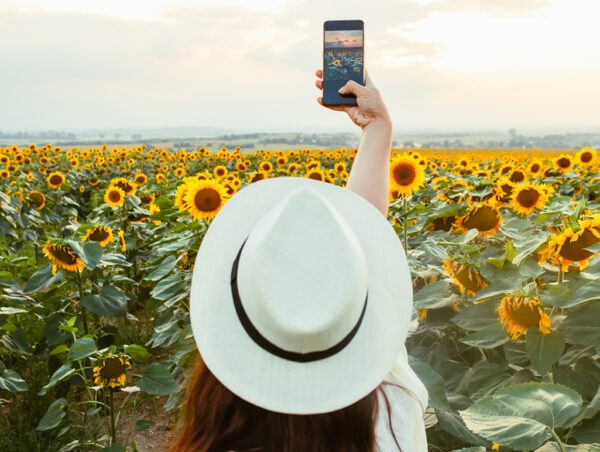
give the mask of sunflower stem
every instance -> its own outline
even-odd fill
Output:
[[[113,395],[114,389],[111,387],[109,387],[110,394],[109,401],[110,399],[110,404],[111,426],[111,433],[112,443],[116,443],[116,432],[115,425],[114,410],[114,406]]]
[[[559,270],[558,275],[558,282],[560,285],[563,281],[563,278],[564,274],[562,270]]]
[[[38,266],[39,265],[38,260],[38,246],[36,243],[35,248],[35,252],[36,266]]]
[[[559,447],[561,452],[566,452],[565,446],[564,444],[560,439],[554,430],[555,429],[550,429],[550,433],[557,443]]]
[[[79,302],[81,313],[82,318],[84,327],[84,332],[86,336],[88,332],[87,313],[83,306],[82,302],[83,298],[83,290],[81,278],[81,274],[78,269],[77,274],[77,281],[79,292],[80,299]]]
[[[406,195],[403,194],[403,226],[404,246],[405,252],[408,258],[408,251],[407,232],[407,226],[406,222],[407,212],[407,202]]]

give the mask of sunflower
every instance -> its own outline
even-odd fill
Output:
[[[533,159],[527,166],[527,171],[531,177],[537,177],[541,175],[542,173],[543,167],[543,163],[541,160],[537,159]]]
[[[108,356],[100,366],[94,367],[93,374],[95,383],[103,387],[108,386],[111,388],[120,387],[124,387],[126,383],[126,370],[132,367],[128,361],[120,357],[112,356],[109,352]]]
[[[137,185],[133,182],[121,177],[122,178],[116,178],[111,181],[111,185],[114,186],[119,187],[125,194],[126,195],[135,195]]]
[[[577,152],[575,159],[580,166],[591,166],[597,159],[597,151],[590,147],[586,147]]]
[[[423,166],[419,165],[415,159],[406,154],[400,154],[399,156],[393,159],[390,165],[390,190],[394,190],[403,195],[410,195],[418,190],[423,185],[425,173]]]
[[[65,177],[61,172],[57,171],[50,173],[47,178],[47,182],[50,188],[57,189],[61,187],[65,182]]]
[[[83,241],[91,240],[100,243],[101,246],[104,247],[110,242],[114,240],[112,229],[109,227],[99,226],[95,226],[89,229],[85,235],[80,239]]]
[[[452,203],[458,203],[462,202],[464,198],[462,191],[469,186],[467,182],[461,179],[455,181],[447,187],[446,187],[444,191],[439,191],[437,195],[439,199],[451,204]],[[454,192],[458,190],[458,193]]]
[[[316,180],[321,181],[325,181],[326,176],[324,172],[324,171],[316,169],[312,170],[310,170],[307,172],[305,177]]]
[[[43,254],[57,266],[66,270],[75,272],[76,271],[82,272],[85,267],[83,260],[76,255],[70,246],[56,242],[49,242],[42,246]]]
[[[249,175],[248,178],[248,182],[251,183],[257,182],[261,180],[269,178],[268,177],[268,173],[267,173],[263,171],[255,171]]]
[[[149,212],[151,217],[153,215],[156,213],[160,212],[160,208],[157,205],[153,204],[149,207]],[[162,224],[162,221],[160,220],[151,220],[155,223],[153,224],[157,225],[157,226]]]
[[[511,196],[512,204],[512,208],[514,211],[523,215],[528,215],[532,213],[537,209],[543,208],[546,204],[553,190],[548,186],[544,186],[541,184],[532,184],[528,183],[524,185],[515,187]]]
[[[466,289],[468,295],[474,296],[478,291],[487,286],[487,283],[482,278],[479,272],[462,263],[461,263],[448,258],[443,260],[443,267],[449,275],[453,277],[455,283],[460,289],[463,295]]]
[[[214,180],[198,180],[191,183],[182,200],[185,204],[189,206],[190,215],[196,220],[214,217],[224,204],[228,197],[226,190],[220,183]]]
[[[333,65],[335,66],[338,66],[340,64],[340,60],[338,59],[337,59],[333,61]]]
[[[0,178],[9,178],[11,176],[9,171],[5,169],[4,169],[0,171]]]
[[[176,177],[181,177],[185,175],[185,169],[183,167],[179,167],[175,169],[174,173]]]
[[[573,169],[575,162],[571,155],[566,154],[562,154],[559,156],[555,157],[552,161],[555,169],[563,173],[567,173]]]
[[[226,166],[222,165],[218,165],[214,168],[213,173],[215,178],[219,179],[224,177],[228,174],[228,170]]]
[[[124,203],[125,197],[125,193],[122,189],[117,186],[110,185],[107,190],[104,197],[104,201],[108,204],[114,209],[114,208],[122,206]]]
[[[474,228],[478,230],[481,236],[496,234],[503,220],[498,207],[491,202],[484,203],[478,203],[469,207],[466,213],[463,217],[459,217],[455,223],[454,226],[464,232]]]
[[[576,231],[569,227],[559,234],[552,234],[551,238],[547,246],[539,253],[540,259],[540,264],[543,265],[548,259],[552,258],[552,265],[561,265],[561,271],[568,271],[571,264],[578,264],[580,269],[583,270],[588,266],[590,260],[596,253],[587,250],[588,247],[600,242],[600,214],[596,214],[592,218],[582,219],[578,221]]]
[[[508,202],[512,199],[512,195],[516,185],[507,178],[502,178],[497,182],[496,189],[496,193],[498,201],[500,204]]]
[[[139,185],[137,186],[144,185],[147,181],[147,177],[145,174],[141,173],[137,173],[134,178],[135,182]]]
[[[530,298],[519,295],[513,295],[504,297],[498,310],[498,315],[503,327],[508,325],[507,332],[513,340],[519,338],[522,334],[526,334],[529,328],[533,326],[537,326],[542,334],[546,335],[550,334],[551,319],[544,310],[538,297]]]
[[[41,210],[45,205],[46,201],[46,197],[41,192],[37,191],[32,191],[27,196],[31,204],[35,206],[36,210]]]
[[[122,252],[125,252],[126,250],[126,243],[123,230],[119,230],[118,233],[118,237],[120,238],[121,242],[121,248]]]
[[[509,180],[514,183],[528,182],[527,181],[527,177],[525,171],[524,171],[520,169],[514,169],[511,173],[509,177]]]

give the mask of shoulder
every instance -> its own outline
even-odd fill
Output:
[[[415,396],[396,384],[387,384],[383,382],[378,393],[378,412],[375,427],[375,432],[377,447],[376,452],[398,451],[394,436],[401,447],[402,452],[427,452],[426,434],[421,404]]]

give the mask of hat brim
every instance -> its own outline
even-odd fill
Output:
[[[271,411],[293,414],[315,414],[338,410],[354,403],[373,391],[386,376],[404,347],[412,312],[412,286],[409,268],[402,245],[392,226],[372,204],[356,193],[333,184],[302,177],[278,177],[255,182],[245,187],[228,200],[212,221],[199,249],[194,265],[190,299],[190,312],[192,331],[203,361],[219,381],[236,395],[253,404]],[[308,362],[296,362],[280,358],[264,350],[250,338],[239,321],[235,310],[230,283],[231,267],[241,245],[257,222],[281,200],[295,189],[308,186],[322,193],[344,217],[358,238],[366,258],[368,271],[368,303],[364,318],[357,333],[347,346],[329,358]]]

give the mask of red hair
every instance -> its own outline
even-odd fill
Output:
[[[256,449],[265,452],[375,452],[375,424],[378,408],[377,392],[381,389],[381,385],[362,399],[347,407],[333,412],[310,415],[299,415],[278,413],[263,409],[240,398],[223,386],[199,358],[188,386],[182,414],[183,425],[178,436],[170,446],[170,452],[250,452]],[[383,392],[389,417],[390,409],[388,399]]]

